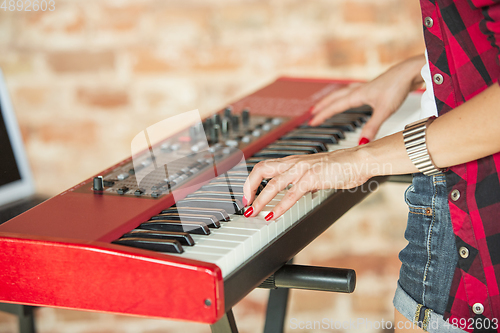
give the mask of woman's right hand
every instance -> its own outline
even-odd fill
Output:
[[[420,72],[426,60],[424,55],[419,55],[411,58],[390,68],[390,69],[372,81],[365,83],[354,83],[342,89],[335,91],[318,102],[312,110],[313,118],[309,123],[312,127],[319,125],[332,116],[348,109],[358,107],[364,105],[370,105],[373,109],[373,114],[369,121],[364,125],[361,136],[369,141],[373,140],[383,122],[396,111],[397,111],[410,92],[419,88],[423,83]]]

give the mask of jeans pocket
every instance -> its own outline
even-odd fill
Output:
[[[434,193],[432,193],[432,186],[429,191],[424,191],[430,193],[425,193],[422,191],[417,192],[414,183],[406,189],[404,196],[405,196],[405,201],[409,208],[409,212],[415,214],[421,215],[432,216],[433,197]],[[418,189],[420,190],[421,188],[419,185]]]

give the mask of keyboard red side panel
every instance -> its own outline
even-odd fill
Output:
[[[4,302],[68,308],[122,314],[194,321],[211,324],[218,320],[224,313],[223,281],[220,270],[216,265],[161,255],[154,252],[131,248],[128,252],[124,247],[108,244],[91,243],[73,244],[48,240],[34,241],[13,236],[0,238],[0,301]]]

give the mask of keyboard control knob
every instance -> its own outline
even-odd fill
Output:
[[[233,115],[232,117],[232,121],[233,131],[239,131],[240,119],[241,118],[237,115]]]
[[[229,106],[225,108],[224,113],[224,117],[230,119],[231,117],[233,108],[230,106]]]
[[[244,126],[248,126],[249,125],[250,115],[250,110],[247,108],[242,111],[242,121]]]
[[[219,125],[220,127],[221,123],[221,118],[220,114],[214,114],[213,117],[213,121],[214,125]]]
[[[231,129],[231,122],[228,118],[224,118],[222,121],[221,131],[223,136],[227,138]]]
[[[103,176],[98,176],[93,179],[93,190],[96,192],[102,192],[104,188]]]
[[[219,125],[214,125],[211,130],[210,135],[210,143],[213,144],[217,144],[219,141],[219,137],[220,129]]]

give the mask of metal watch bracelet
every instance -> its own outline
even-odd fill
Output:
[[[435,166],[428,152],[426,140],[426,131],[428,127],[437,117],[433,116],[428,118],[416,121],[416,122],[406,125],[403,134],[404,142],[407,153],[410,159],[420,172],[427,176],[439,175],[442,171]]]

